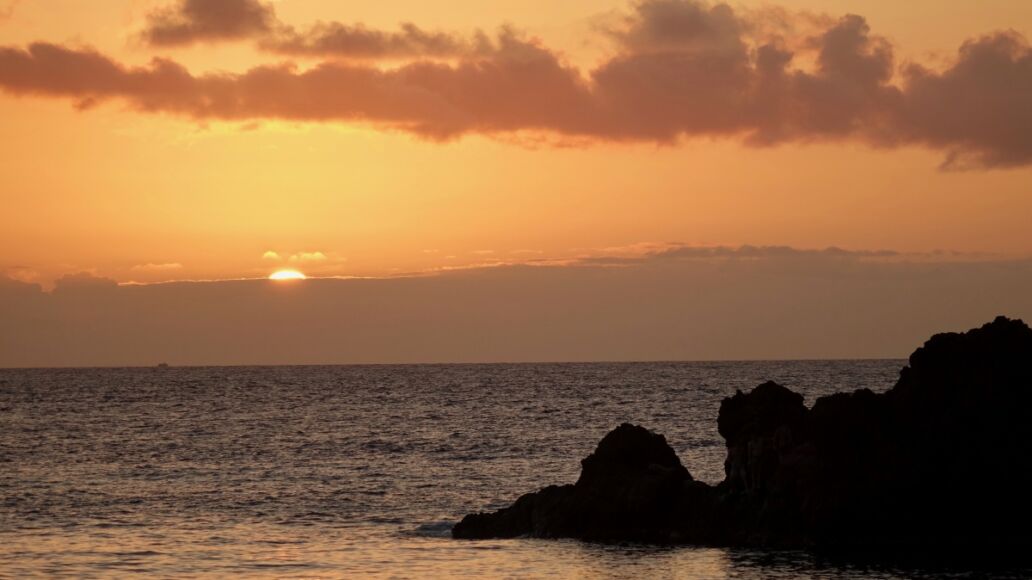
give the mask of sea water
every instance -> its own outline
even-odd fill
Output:
[[[466,513],[499,508],[546,484],[574,482],[581,461],[610,429],[623,422],[638,423],[664,435],[695,478],[714,483],[723,479],[724,444],[715,427],[722,398],[772,379],[802,393],[809,403],[822,394],[865,387],[882,392],[893,385],[904,361],[860,361],[165,368],[0,370],[0,574],[15,578],[24,575],[106,577],[142,574],[170,577],[219,576],[330,578],[363,575],[390,577],[749,578],[942,576],[946,571],[831,562],[807,553],[532,540],[458,541],[450,539],[450,527]]]

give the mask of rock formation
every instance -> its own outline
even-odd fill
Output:
[[[722,401],[717,428],[726,442],[725,480],[714,487],[694,480],[661,435],[624,423],[608,434],[582,463],[582,474],[574,485],[552,486],[519,498],[513,506],[493,513],[468,515],[452,529],[455,538],[541,537],[778,547],[875,548],[1032,547],[1032,330],[1021,321],[1001,317],[977,330],[936,335],[912,355],[894,388],[880,395],[866,389],[819,398],[809,410],[799,395],[771,381]]]

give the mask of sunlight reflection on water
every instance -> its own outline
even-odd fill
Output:
[[[322,528],[314,530],[256,525],[204,531],[170,530],[166,535],[127,530],[101,534],[25,534],[5,544],[4,570],[14,575],[34,573],[115,576],[131,573],[184,577],[200,573],[221,576],[324,578],[359,575],[378,577],[552,577],[575,578],[794,578],[803,573],[811,577],[868,577],[866,572],[839,567],[822,572],[806,554],[786,553],[782,556],[708,548],[668,548],[649,546],[610,546],[569,541],[515,540],[464,542],[416,536],[375,529],[355,530]],[[878,577],[892,577],[884,569]]]

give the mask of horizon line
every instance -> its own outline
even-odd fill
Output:
[[[223,368],[227,369],[246,368],[301,368],[324,367],[417,366],[504,366],[585,365],[606,365],[677,364],[744,363],[811,362],[862,362],[885,361],[909,361],[909,356],[904,357],[862,357],[848,358],[836,357],[731,359],[689,359],[673,360],[667,359],[645,360],[582,360],[560,361],[489,361],[467,362],[372,362],[324,363],[278,363],[180,364],[163,363],[169,366],[163,367],[161,362],[150,365],[89,365],[0,367],[0,371],[37,370],[104,370],[149,369],[157,370]]]

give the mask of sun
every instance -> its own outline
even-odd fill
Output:
[[[280,270],[275,272],[269,276],[269,280],[276,280],[280,281],[285,280],[302,280],[307,279],[305,275],[299,271],[290,269],[286,269],[284,270]]]

